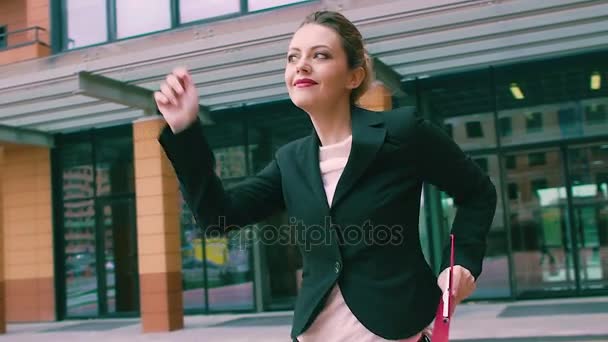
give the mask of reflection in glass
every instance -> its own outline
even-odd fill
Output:
[[[94,44],[104,42],[108,39],[107,22],[107,17],[106,0],[66,0],[67,20],[67,49],[70,49]]]
[[[471,298],[506,297],[511,295],[509,279],[509,268],[507,246],[508,246],[506,226],[504,221],[504,217],[500,183],[499,178],[499,163],[496,155],[483,155],[474,158],[478,165],[481,163],[486,172],[496,187],[498,195],[498,201],[496,211],[488,237],[486,255],[483,261],[483,269],[482,273],[477,281],[477,288]],[[451,225],[457,212],[457,208],[454,204],[453,199],[446,194],[442,192],[442,204],[444,216],[448,224]]]
[[[94,174],[91,155],[92,155],[92,148],[90,144],[73,144],[62,148],[61,156],[63,168],[62,179],[63,199],[66,200],[82,198],[86,198],[94,196]]]
[[[204,310],[206,305],[205,295],[208,294],[208,301],[209,309],[213,311],[244,310],[253,310],[253,275],[251,255],[251,245],[252,241],[248,238],[251,234],[248,228],[229,233],[227,237],[205,237],[200,228],[195,222],[187,205],[182,198],[181,231],[181,237],[183,296],[184,308]]]
[[[191,210],[182,198],[181,224],[183,295],[185,309],[206,310],[207,306],[210,311],[252,310],[254,306],[253,289],[252,252],[249,227],[230,233],[224,237],[208,237],[204,235],[191,214]],[[246,159],[242,122],[226,122],[205,128],[205,134],[215,155],[215,171],[222,181],[226,189],[237,183],[248,175],[248,165],[251,161]],[[255,150],[256,144],[249,144],[249,151]]]
[[[58,151],[60,171],[63,212],[61,216],[64,241],[64,258],[66,293],[66,310],[63,314],[69,317],[95,317],[123,313],[135,314],[139,309],[139,302],[135,216],[132,152],[132,130],[130,125],[103,130],[98,130],[93,133],[79,133],[63,135],[58,138]]]
[[[574,264],[570,251],[570,243],[568,233],[568,216],[560,152],[556,149],[546,149],[512,153],[506,156],[517,160],[516,167],[507,170],[506,180],[515,190],[509,197],[509,209],[511,229],[512,250],[515,268],[514,272],[518,291],[523,292],[535,290],[574,288]],[[542,156],[544,163],[530,163],[530,156]]]
[[[125,194],[135,192],[132,137],[110,137],[96,142],[95,148],[96,168],[96,188],[97,196]]]
[[[105,275],[105,302],[107,306],[105,309],[107,313],[122,312],[134,312],[138,310],[138,294],[137,280],[138,276],[137,259],[133,257],[136,252],[136,247],[134,230],[135,220],[135,206],[132,199],[111,199],[109,200],[102,200],[99,213],[101,216],[100,229],[102,229],[104,253],[103,268]]]
[[[243,228],[239,231],[230,232],[226,238],[205,238],[205,244],[207,276],[209,307],[211,311],[244,310],[252,310],[254,306],[253,290],[253,277],[251,253],[252,236],[250,228]]]
[[[252,162],[253,173],[263,169],[272,160],[274,152],[281,146],[294,140],[305,136],[311,133],[312,127],[310,120],[304,112],[295,109],[290,105],[276,108],[276,110],[261,110],[251,120],[251,125],[248,131],[251,143],[259,146],[253,151]],[[262,234],[263,265],[262,269],[268,274],[267,283],[263,284],[267,292],[265,296],[265,308],[271,310],[287,310],[292,309],[302,281],[302,260],[300,252],[295,244],[276,241],[265,241]],[[260,226],[275,227],[286,227],[289,223],[286,210],[269,217],[259,224]],[[288,241],[293,241],[289,235],[282,235],[281,239]],[[281,234],[291,234],[291,231],[285,231]]]
[[[248,3],[249,8],[247,9],[250,11],[254,11],[275,7],[302,2],[307,0],[249,0]]]
[[[181,243],[182,265],[182,280],[183,298],[184,310],[195,309],[203,310],[205,307],[205,285],[204,272],[205,262],[201,229],[196,223],[190,210],[183,198],[180,191],[180,203],[181,213],[180,217],[181,223]]]
[[[419,80],[418,84],[422,91],[418,105],[434,120],[443,124],[446,131],[463,150],[469,150],[496,147],[496,132],[494,118],[494,103],[489,85],[490,76],[487,71],[480,72],[453,76],[440,79],[431,78]],[[505,131],[509,128],[502,126],[501,130]]]
[[[64,225],[65,253],[66,258],[65,265],[67,312],[68,316],[93,316],[98,314],[97,277],[95,251],[95,209],[93,199],[64,202]]]
[[[240,0],[207,0],[203,1],[197,0],[179,0],[180,12],[180,22],[184,23],[235,13],[240,12]]]
[[[116,11],[117,39],[138,35],[170,28],[171,26],[171,11],[170,0],[146,0],[145,5],[139,0],[120,0],[116,2]]]
[[[574,229],[578,249],[579,273],[582,289],[599,289],[608,287],[608,144],[596,144],[592,145],[575,147],[568,150],[569,170],[572,180],[572,201],[574,217]]]
[[[606,118],[606,107],[608,103],[608,87],[600,85],[594,89],[590,82],[594,75],[603,75],[598,71],[606,68],[605,57],[603,61],[588,60],[584,63],[573,63],[566,60],[532,65],[519,65],[496,68],[496,103],[498,111],[500,137],[503,145],[521,144],[564,139],[603,134],[608,130],[608,122]],[[522,94],[517,98],[513,92],[513,84],[516,84]],[[510,128],[502,128],[507,121],[511,121]]]

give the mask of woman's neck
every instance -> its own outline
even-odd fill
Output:
[[[318,110],[310,111],[309,114],[314,127],[322,146],[334,144],[342,141],[352,134],[351,121],[351,109],[350,105],[347,101],[346,103],[338,105],[334,107],[328,107]]]

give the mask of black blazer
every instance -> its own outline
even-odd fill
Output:
[[[429,182],[452,195],[458,208],[452,229],[456,246],[455,262],[470,270],[475,277],[479,277],[486,245],[486,239],[496,208],[496,190],[489,178],[444,132],[426,120],[416,116],[413,108],[402,108],[384,112],[372,112],[353,106],[351,114],[353,140],[349,159],[337,186],[331,208],[328,205],[320,173],[318,156],[319,140],[315,133],[282,146],[263,170],[231,189],[224,189],[220,180],[214,173],[214,157],[201,129],[200,121],[175,135],[166,127],[158,139],[174,167],[186,199],[198,222],[207,233],[220,232],[257,222],[282,209],[287,209],[290,234],[277,234],[277,238],[295,238],[303,257],[303,275],[302,286],[296,302],[291,336],[296,337],[308,327],[322,308],[330,289],[338,282],[347,305],[362,324],[372,332],[386,339],[406,338],[420,331],[432,322],[441,293],[434,274],[425,260],[420,246],[418,225],[422,183]],[[445,248],[443,268],[449,264]]]

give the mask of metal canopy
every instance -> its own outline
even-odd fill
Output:
[[[208,112],[225,108],[288,99],[283,77],[286,50],[292,33],[304,15],[322,7],[318,2],[306,4],[231,20],[186,27],[152,36],[132,39],[0,67],[0,124],[52,132],[62,132],[129,122],[145,115],[151,108],[151,92],[156,90],[168,72],[179,64],[189,68],[200,94],[200,102]],[[498,1],[472,0],[400,1],[363,0],[342,5],[341,11],[357,25],[366,39],[366,47],[375,62],[377,77],[392,89],[394,96],[403,96],[399,83],[407,79],[474,69],[518,61],[564,55],[608,48],[608,31],[604,28],[608,14],[608,1],[572,0],[537,1],[521,0]]]
[[[157,110],[153,96],[153,91],[139,86],[129,84],[99,75],[95,75],[89,72],[83,71],[78,73],[79,88],[73,94],[84,95],[134,108],[142,109],[146,115],[156,115]],[[210,118],[208,109],[199,104],[199,114],[204,124],[212,124],[213,122]]]
[[[50,134],[34,130],[27,129],[8,126],[0,125],[0,143],[9,143],[27,145],[39,146],[51,148],[54,147],[54,137]]]

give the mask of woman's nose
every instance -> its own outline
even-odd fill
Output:
[[[306,72],[310,72],[310,66],[306,61],[305,59],[301,59],[296,66],[297,71],[298,73],[303,72],[308,73]]]

